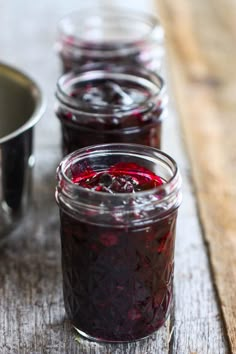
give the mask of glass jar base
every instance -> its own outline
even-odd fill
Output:
[[[99,337],[95,337],[79,329],[75,326],[73,324],[73,327],[79,336],[87,340],[96,342],[101,343],[109,343],[113,344],[126,343],[134,342],[143,340],[153,335],[160,330],[160,329],[164,324],[167,320],[169,316],[168,316],[159,327],[150,333],[146,335],[132,339],[113,339],[115,340],[110,339],[106,339]]]

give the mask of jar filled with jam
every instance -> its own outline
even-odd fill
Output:
[[[138,67],[123,67],[111,65],[102,65],[87,65],[77,72],[71,72],[63,75],[58,81],[56,95],[56,114],[60,121],[62,130],[62,147],[64,155],[83,147],[94,144],[113,143],[136,143],[160,148],[161,142],[161,133],[162,121],[166,114],[167,98],[165,91],[165,85],[163,79],[158,75],[144,68]]]
[[[158,19],[152,15],[140,12],[130,11],[128,9],[96,7],[81,9],[66,16],[59,22],[58,31],[58,37],[56,45],[57,50],[62,62],[62,71],[65,72],[78,69],[82,66],[89,63],[114,63],[120,65],[140,65],[159,72],[161,68],[164,55],[164,31]]]
[[[63,159],[57,170],[58,182],[56,192],[56,198],[60,212],[64,301],[67,314],[73,325],[81,335],[93,340],[113,342],[122,342],[140,339],[150,335],[164,324],[170,311],[173,294],[174,249],[177,211],[181,201],[180,185],[181,181],[177,165],[171,157],[157,149],[135,144],[107,144],[93,146],[77,150]]]

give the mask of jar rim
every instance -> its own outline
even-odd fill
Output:
[[[66,41],[67,38],[73,39],[66,44],[71,47],[78,48],[82,48],[91,52],[95,52],[99,53],[102,51],[104,55],[107,55],[121,49],[120,45],[122,42],[122,47],[124,50],[131,51],[134,47],[143,43],[150,37],[155,30],[158,32],[159,41],[163,41],[164,35],[164,31],[158,18],[152,14],[140,11],[133,11],[116,6],[114,7],[96,6],[91,8],[87,6],[79,10],[71,12],[61,18],[58,24],[58,33],[62,41]],[[133,21],[140,22],[147,25],[148,29],[145,33],[134,39],[127,41],[125,37],[123,40],[110,40],[108,41],[103,38],[102,40],[87,39],[77,33],[73,33],[72,29],[72,25],[77,23],[85,22],[88,16],[91,18],[98,18],[99,16],[105,19],[105,20],[117,17],[119,20],[126,20],[129,25],[132,25]],[[105,42],[109,43],[110,47],[106,47]]]
[[[107,153],[114,154],[114,150],[121,154],[121,150],[117,149],[123,149],[123,153],[128,152],[128,150],[139,150],[139,154],[133,151],[133,154],[137,156],[141,156],[140,153],[145,157],[146,156],[149,160],[154,160],[161,157],[165,158],[165,164],[167,161],[173,166],[173,174],[170,179],[166,181],[162,184],[154,188],[144,191],[139,191],[135,193],[135,195],[139,197],[143,197],[148,196],[156,192],[168,191],[168,195],[174,191],[180,189],[181,179],[178,166],[174,159],[169,155],[163,151],[156,148],[151,147],[138,144],[114,143],[109,144],[104,144],[94,145],[82,148],[75,151],[64,157],[60,163],[57,170],[57,175],[60,175],[66,182],[69,188],[79,192],[80,191],[82,192],[87,191],[88,194],[101,197],[105,196],[112,199],[117,198],[122,199],[129,196],[134,195],[133,193],[117,193],[109,194],[106,192],[96,191],[84,188],[72,182],[65,172],[69,162],[73,160],[77,156],[84,157],[90,153],[96,154],[100,154]],[[152,153],[157,156],[149,157],[144,152],[145,148],[147,148],[149,153]],[[160,199],[161,203],[164,199]]]
[[[73,71],[64,74],[58,79],[57,83],[55,96],[59,102],[67,108],[69,107],[71,113],[102,117],[119,116],[119,115],[126,116],[136,112],[138,107],[140,114],[152,110],[156,103],[157,98],[163,99],[163,105],[167,105],[164,99],[166,87],[163,79],[160,75],[145,68],[134,68],[130,65],[124,66],[114,66],[114,64],[89,64],[83,66],[81,70]],[[104,79],[115,80],[124,80],[129,82],[138,84],[140,88],[144,88],[148,90],[151,95],[144,100],[129,107],[123,105],[111,106],[115,108],[109,112],[105,112],[101,109],[101,105],[94,104],[90,105],[90,110],[88,107],[83,107],[77,102],[76,98],[69,96],[66,89],[80,82],[84,82],[91,80]],[[165,98],[167,101],[167,96]]]

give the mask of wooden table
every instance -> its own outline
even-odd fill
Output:
[[[164,327],[148,339],[135,343],[120,345],[104,345],[76,338],[70,324],[65,318],[61,283],[59,225],[58,211],[54,199],[55,177],[55,169],[60,159],[60,138],[59,125],[53,113],[55,83],[59,73],[59,63],[53,50],[57,20],[64,14],[77,8],[78,1],[34,1],[27,0],[6,2],[0,1],[0,57],[2,61],[15,65],[31,75],[39,82],[48,100],[48,108],[44,117],[37,127],[35,148],[37,161],[35,172],[34,195],[34,205],[21,225],[9,239],[8,243],[0,251],[0,354],[56,353],[107,354],[135,354],[213,354],[236,353],[234,338],[235,328],[235,320],[232,296],[224,295],[222,278],[227,277],[226,273],[220,274],[220,266],[224,270],[229,261],[234,262],[233,255],[217,258],[217,248],[212,242],[211,229],[205,216],[211,205],[211,194],[202,203],[204,195],[201,191],[202,174],[196,173],[206,161],[197,154],[202,131],[195,130],[191,124],[187,124],[186,112],[196,115],[205,110],[197,105],[211,102],[211,88],[219,87],[219,76],[214,75],[217,66],[211,68],[211,75],[204,72],[205,55],[209,33],[198,27],[202,38],[206,38],[204,45],[196,48],[193,39],[195,35],[189,25],[193,18],[200,25],[207,15],[218,31],[215,46],[220,40],[221,32],[234,33],[234,37],[224,36],[229,41],[235,38],[234,17],[225,10],[225,2],[229,7],[230,1],[198,1],[198,6],[194,0],[176,2],[164,0],[158,2],[166,30],[170,54],[170,62],[167,68],[167,76],[172,84],[169,92],[171,100],[169,116],[164,125],[164,150],[172,155],[178,162],[182,173],[184,200],[180,209],[176,243],[175,290],[175,303],[171,318]],[[134,3],[130,0],[122,3],[146,9],[155,9],[154,5],[144,0]],[[194,73],[191,90],[199,94],[194,98],[192,110],[185,110],[189,107],[188,84]],[[216,19],[211,12],[211,5],[220,4],[225,13]],[[211,136],[214,144],[219,144],[215,139],[218,132],[213,129],[213,136],[208,132],[208,146],[211,147]],[[221,52],[225,65],[235,63],[231,57],[226,64],[226,56]],[[225,291],[233,294],[231,284],[227,281]],[[229,16],[228,27],[222,26],[222,20]],[[192,10],[195,6],[199,10],[196,18]],[[228,107],[232,115],[235,104],[232,99],[232,106]],[[233,313],[230,321],[228,314],[230,305]],[[174,111],[176,106],[181,107],[179,115]],[[225,145],[231,152],[229,142],[225,140]],[[206,154],[204,138],[201,145]],[[179,122],[178,116],[182,117],[182,129]],[[193,131],[196,131],[198,142],[194,137]],[[182,140],[183,135],[186,143],[184,148]],[[218,171],[217,161],[213,167]],[[236,58],[236,49],[231,54]],[[204,133],[204,122],[199,119],[202,125]],[[227,89],[234,89],[235,83]],[[205,247],[207,238],[209,248]],[[204,7],[208,11],[204,16]],[[199,209],[202,217],[199,221]],[[228,275],[232,281],[232,272]],[[224,308],[223,299],[227,300]],[[216,145],[221,155],[220,147]],[[227,76],[231,72],[227,69]],[[218,238],[215,245],[219,245]],[[223,100],[223,96],[217,95]]]

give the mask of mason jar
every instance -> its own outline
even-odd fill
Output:
[[[62,149],[64,155],[88,145],[119,142],[124,143],[136,143],[160,148],[161,144],[161,136],[162,122],[167,113],[167,98],[163,79],[158,75],[144,68],[138,67],[106,65],[98,64],[100,65],[88,65],[76,73],[72,72],[65,74],[59,79],[57,84],[55,112],[61,124],[62,136]]]
[[[177,213],[181,200],[181,178],[175,161],[165,153],[157,149],[135,144],[107,144],[92,146],[77,150],[63,159],[57,170],[57,179],[56,198],[60,212],[64,301],[66,312],[73,325],[80,334],[92,340],[114,342],[124,342],[143,338],[151,334],[164,324],[169,314],[173,296],[174,250]]]
[[[57,51],[62,62],[62,71],[65,72],[72,70],[76,70],[85,64],[92,63],[113,63],[121,65],[140,65],[159,72],[161,68],[164,55],[164,31],[158,18],[150,14],[132,11],[125,9],[113,7],[109,8],[101,7],[93,7],[91,8],[85,8],[67,15],[59,21],[58,30],[58,36],[56,46]]]

